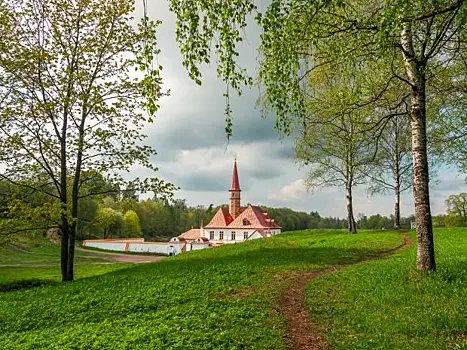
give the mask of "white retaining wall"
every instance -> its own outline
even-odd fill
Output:
[[[167,242],[148,242],[146,243],[129,243],[128,247],[128,251],[135,252],[142,252],[157,253],[168,254],[168,247],[169,247]]]
[[[212,248],[208,245],[210,244],[202,243],[192,243],[191,246],[191,250],[198,250],[208,248]]]
[[[128,239],[124,239],[120,240],[87,240],[83,241],[83,246],[88,247],[92,247],[107,250],[119,251],[142,252],[150,253],[169,254],[170,249],[169,246],[173,246],[172,250],[176,254],[182,252],[181,244],[178,244],[178,242],[171,242],[170,244],[167,242],[144,242],[144,239],[134,239],[136,240]]]
[[[125,242],[116,242],[114,241],[110,242],[100,241],[102,242],[96,241],[86,241],[82,243],[87,247],[92,247],[102,249],[118,251],[125,251],[125,250],[127,243]]]

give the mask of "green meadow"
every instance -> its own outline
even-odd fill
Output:
[[[60,248],[42,239],[27,239],[19,237],[11,244],[0,246],[0,291],[20,288],[23,286],[31,286],[55,283],[61,282],[60,259]],[[131,266],[131,264],[114,263],[110,263],[104,259],[102,255],[95,254],[91,251],[82,252],[77,250],[75,253],[75,269],[76,277],[79,278],[97,275],[123,268]]]
[[[436,273],[426,275],[418,273],[414,268],[414,259],[416,255],[416,245],[398,252],[386,258],[357,264],[331,274],[322,275],[308,284],[307,297],[312,322],[319,325],[331,349],[467,349],[467,228],[435,229],[435,245],[438,269]],[[411,234],[412,238],[415,243],[415,234]]]
[[[363,232],[353,235],[337,230],[311,230],[286,233],[275,237],[187,253],[148,264],[81,265],[84,270],[92,266],[108,266],[115,271],[95,271],[82,275],[72,282],[51,284],[33,288],[0,292],[0,349],[285,349],[290,345],[285,338],[285,322],[280,312],[280,296],[292,281],[293,271],[308,271],[351,261],[357,258],[401,245],[404,241],[398,233],[389,231]],[[330,348],[407,349],[462,347],[465,311],[462,307],[466,294],[464,264],[467,251],[467,230],[436,231],[435,237],[440,271],[432,276],[421,276],[415,272],[415,251],[413,247],[382,259],[362,263],[313,279],[307,289],[307,302],[311,309],[311,319],[322,329]],[[29,276],[34,279],[34,270],[43,268],[30,266]],[[17,259],[23,253],[16,251]],[[0,277],[5,270],[0,267]]]

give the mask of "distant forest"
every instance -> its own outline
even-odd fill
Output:
[[[190,229],[200,227],[201,222],[208,224],[220,206],[188,206],[184,199],[166,199],[156,198],[140,200],[134,190],[121,190],[105,180],[102,176],[91,173],[93,181],[87,185],[87,189],[100,194],[93,196],[83,196],[79,202],[79,216],[76,222],[77,240],[96,238],[143,237],[149,241],[166,240]],[[62,208],[57,201],[51,199],[40,191],[19,186],[0,180],[0,238],[20,233],[44,233],[51,229],[58,230],[54,220],[62,213]],[[274,208],[259,206],[281,226],[283,231],[330,228],[347,228],[347,220],[336,217],[323,217],[317,212],[300,212],[287,208]],[[389,229],[393,227],[394,218],[378,215],[366,216],[360,213],[357,217],[357,226],[362,229]],[[414,216],[401,219],[401,228],[410,228],[410,222],[414,220]],[[33,183],[35,179],[27,179],[25,184]],[[49,185],[45,190],[53,191],[53,187]]]

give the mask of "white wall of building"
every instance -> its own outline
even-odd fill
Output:
[[[245,241],[244,234],[246,232],[249,238],[257,229],[234,228],[230,229],[214,229],[204,228],[204,237],[208,238],[211,242],[216,243],[222,243],[226,244],[231,243],[236,243]],[[268,236],[272,236],[278,234],[282,231],[279,229],[265,229],[264,231]],[[258,233],[253,238],[260,238],[264,237]],[[235,232],[235,240],[232,240],[232,233]],[[220,233],[223,232],[223,240],[220,239]],[[211,233],[215,234],[213,240],[211,234]]]
[[[256,231],[257,232],[255,232],[248,238],[251,240],[256,239],[263,238],[263,237],[260,233]]]
[[[205,237],[208,238],[212,242],[221,243],[234,243],[241,242],[245,241],[244,237],[244,233],[247,232],[248,237],[256,230],[252,229],[205,229]],[[220,233],[223,232],[223,240],[220,239]],[[235,231],[235,240],[232,240],[232,235]],[[214,234],[214,239],[211,239],[211,232],[215,233]]]
[[[209,243],[191,243],[191,250],[199,250],[207,248],[212,248],[209,245]]]
[[[142,252],[155,253],[168,254],[168,243],[166,242],[149,242],[145,243],[129,243],[128,246],[128,251],[135,252]]]
[[[125,250],[127,243],[125,242],[105,241],[85,241],[85,246],[88,247],[92,247],[102,249],[118,251],[125,251]]]

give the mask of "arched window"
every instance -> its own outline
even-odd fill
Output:
[[[243,220],[243,224],[244,226],[249,225],[250,225],[250,223],[248,219],[244,218]]]

